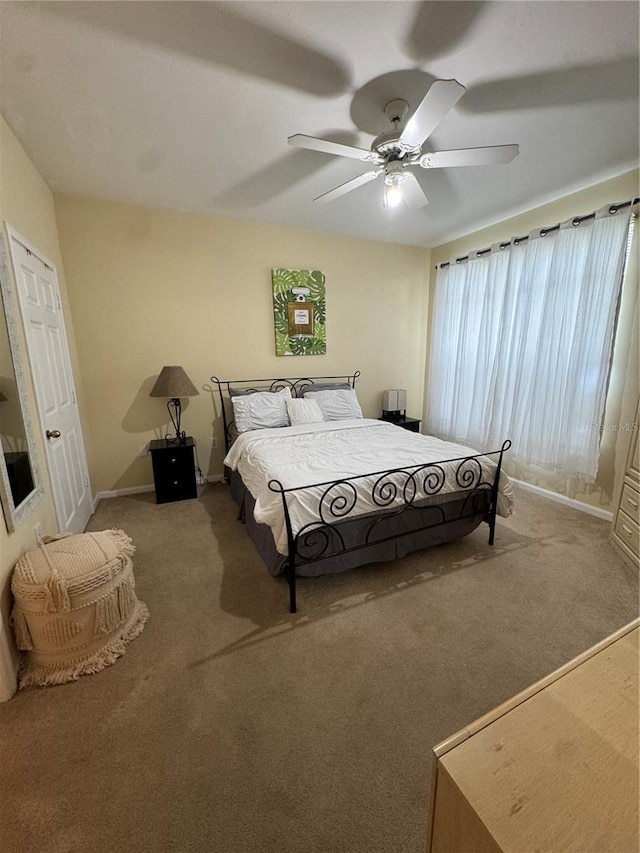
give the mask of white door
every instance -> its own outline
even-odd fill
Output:
[[[11,252],[31,369],[35,389],[58,522],[61,532],[82,533],[93,510],[87,465],[65,331],[55,267],[41,257],[40,253],[18,234],[9,228]]]

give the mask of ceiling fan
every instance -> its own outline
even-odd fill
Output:
[[[466,91],[465,87],[455,80],[436,80],[432,85],[404,127],[402,127],[410,106],[404,99],[395,99],[386,104],[384,112],[394,127],[376,137],[368,150],[297,133],[287,139],[290,145],[373,163],[374,168],[339,186],[317,197],[313,201],[330,202],[383,174],[384,178],[383,205],[395,206],[403,199],[410,208],[416,209],[428,205],[428,200],[412,169],[416,167],[431,168],[489,165],[508,163],[519,154],[519,145],[513,144],[422,153],[422,146],[449,111]]]

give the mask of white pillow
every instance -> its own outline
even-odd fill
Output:
[[[240,433],[256,429],[281,427],[290,425],[287,410],[287,400],[291,398],[290,388],[284,388],[277,392],[257,392],[245,395],[231,397],[236,429]]]
[[[326,421],[357,418],[363,418],[362,412],[357,399],[355,390],[351,389],[340,389],[340,390],[310,391],[304,393],[304,399],[310,399],[318,403],[324,419]]]
[[[323,421],[323,415],[321,409],[315,401],[310,399],[303,399],[293,398],[286,401],[287,410],[291,425],[321,422]]]

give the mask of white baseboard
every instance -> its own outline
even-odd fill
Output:
[[[99,491],[94,498],[94,504],[96,507],[100,500],[110,498],[154,491],[154,485],[146,485],[144,486],[130,487],[122,489]]]
[[[515,485],[525,490],[561,504],[608,521],[613,521],[613,512],[586,503],[535,485],[510,477],[510,481]]]
[[[121,489],[100,491],[94,496],[94,512],[100,500],[105,499],[141,493],[153,492],[155,488],[153,484],[140,486]],[[197,483],[200,485],[210,484],[224,481],[223,475],[207,475],[206,482],[201,475],[197,475]]]

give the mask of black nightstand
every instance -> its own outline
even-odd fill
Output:
[[[418,433],[420,429],[421,420],[404,416],[399,417],[401,418],[390,418],[380,417],[379,420],[380,420],[394,424],[410,431]]]
[[[188,436],[183,442],[170,442],[165,439],[150,441],[149,448],[152,458],[156,500],[158,504],[162,503],[197,498],[196,480],[194,458],[194,439]]]

